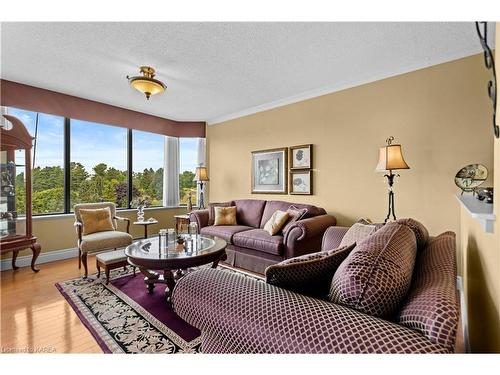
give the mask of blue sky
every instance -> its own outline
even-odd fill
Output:
[[[127,129],[78,120],[71,120],[71,161],[83,163],[88,172],[92,172],[92,167],[102,162],[112,167],[125,171],[127,167]],[[63,139],[64,117],[43,114],[39,114],[39,121],[35,166],[63,166]],[[164,136],[156,134],[133,130],[133,169],[135,173],[148,168],[158,169],[163,166],[163,158]],[[181,153],[180,158],[180,171],[190,170],[194,172],[197,165],[197,138],[180,138]],[[25,125],[30,133],[34,136],[35,131],[36,113],[9,107],[8,113],[18,117]]]

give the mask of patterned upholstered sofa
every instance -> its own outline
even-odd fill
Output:
[[[386,318],[375,317],[335,303],[298,294],[243,275],[217,269],[204,269],[189,274],[179,281],[173,293],[172,302],[177,314],[202,332],[202,351],[206,353],[451,353],[455,351],[457,327],[459,320],[459,307],[455,284],[456,276],[455,233],[446,232],[436,237],[431,237],[423,243],[416,256],[409,290],[395,313]],[[323,241],[323,250],[335,248],[339,245],[348,228],[332,227],[326,231]]]
[[[231,265],[251,271],[263,274],[267,266],[274,264],[286,259],[321,250],[322,237],[327,228],[336,224],[336,218],[326,213],[324,209],[311,205],[293,203],[281,201],[271,201],[251,199],[242,199],[223,203],[236,206],[237,210],[237,226],[219,226],[209,225],[209,209],[193,211],[190,215],[190,221],[197,223],[201,234],[217,236],[227,241],[228,245],[226,251],[228,256],[226,262]],[[282,234],[272,236],[263,229],[264,225],[276,210],[285,211],[292,206],[306,211],[304,217],[294,223]]]

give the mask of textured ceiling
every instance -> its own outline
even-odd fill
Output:
[[[191,23],[1,23],[1,74],[2,78],[177,120],[202,120],[212,123],[255,111],[360,84],[470,55],[481,51],[473,23]],[[151,65],[157,69],[157,77],[168,85],[167,92],[148,101],[138,92],[128,87],[126,75],[136,75],[139,65]]]

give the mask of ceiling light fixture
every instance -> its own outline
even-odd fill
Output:
[[[146,95],[147,101],[151,97],[149,96],[164,92],[167,86],[162,82],[154,78],[155,74],[155,69],[151,67],[147,66],[140,66],[140,72],[143,76],[132,76],[134,77],[127,76],[130,85],[135,89],[141,92]]]

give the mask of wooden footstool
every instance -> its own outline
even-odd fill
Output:
[[[127,257],[125,254],[123,249],[118,250],[97,254],[96,257],[96,265],[98,272],[97,276],[99,279],[101,271],[101,267],[104,268],[105,273],[106,277],[106,284],[110,283],[109,282],[109,276],[110,270],[122,267],[125,269],[126,266],[129,265],[127,261]],[[135,267],[133,267],[134,277],[135,275]]]

